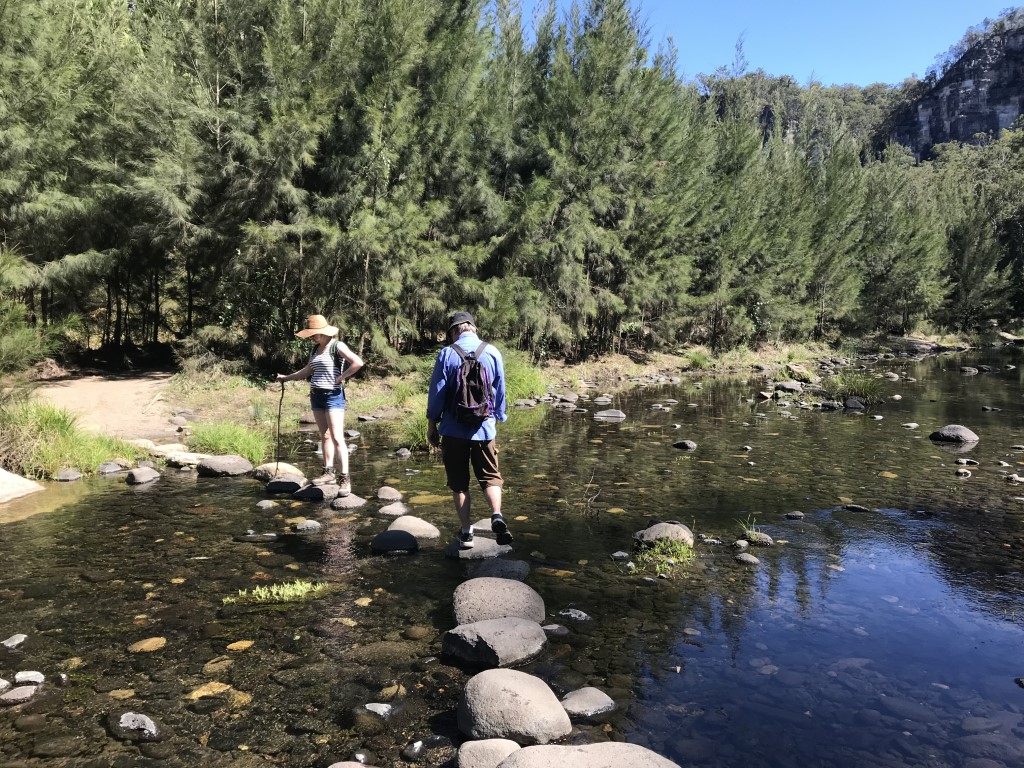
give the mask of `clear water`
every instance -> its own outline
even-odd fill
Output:
[[[517,412],[500,437],[508,518],[515,518],[516,555],[535,567],[528,581],[544,597],[550,616],[572,630],[525,670],[545,678],[559,694],[589,684],[609,692],[620,707],[605,723],[579,725],[575,740],[617,739],[641,743],[684,765],[745,766],[924,765],[986,768],[1024,764],[1024,654],[1024,492],[1003,479],[1024,464],[1021,382],[1019,352],[892,361],[874,367],[913,376],[917,382],[886,382],[886,395],[902,394],[860,416],[749,402],[763,382],[753,379],[635,388],[613,399],[629,417],[618,425],[595,422],[589,413]],[[453,713],[468,673],[435,660],[443,633],[453,625],[449,596],[469,567],[443,557],[440,545],[410,557],[373,557],[368,542],[388,525],[375,501],[351,513],[280,499],[282,508],[261,512],[262,486],[253,480],[204,480],[168,469],[157,485],[133,490],[116,479],[91,481],[89,495],[27,518],[8,508],[0,532],[0,640],[19,631],[31,637],[18,651],[0,651],[0,678],[28,669],[69,676],[65,687],[49,686],[29,705],[0,711],[0,765],[326,765],[368,748],[379,765],[405,765],[400,755],[408,740],[438,734],[459,743]],[[399,461],[383,433],[367,428],[352,462],[355,492],[368,497],[383,483],[400,488],[417,513],[449,534],[456,530],[439,463],[425,456]],[[608,557],[653,519],[681,521],[724,545],[697,544],[697,558],[671,579],[649,584]],[[240,589],[298,579],[329,582],[335,589],[327,598],[275,608],[224,605]],[[146,713],[171,733],[164,742],[139,746],[112,737],[105,718],[126,711]],[[324,534],[253,545],[232,540],[249,529],[286,532],[290,518],[323,521]],[[950,422],[970,426],[982,439],[968,454],[950,453],[926,439],[931,430]],[[756,551],[760,566],[739,565],[730,545],[750,520],[779,543]],[[361,704],[382,701],[397,705],[386,724],[360,714]],[[965,378],[957,369],[967,361],[1001,366],[997,373]],[[159,651],[130,654],[128,645],[153,636],[167,640]],[[427,752],[422,764],[442,765],[453,752],[443,746]],[[955,478],[956,459],[978,460],[970,479]],[[556,615],[571,606],[593,619],[579,624]],[[290,458],[313,471],[314,456],[301,450]],[[692,454],[671,447],[683,437],[699,443]],[[241,639],[254,642],[245,652],[226,649]]]

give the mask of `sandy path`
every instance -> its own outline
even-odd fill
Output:
[[[145,438],[156,439],[174,437],[176,428],[169,423],[170,407],[164,395],[171,373],[160,372],[125,375],[86,375],[42,383],[34,390],[37,397],[78,415],[80,426],[91,431],[124,438]]]

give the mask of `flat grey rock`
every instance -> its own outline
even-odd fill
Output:
[[[306,519],[294,525],[293,530],[298,533],[303,534],[308,534],[320,532],[323,527],[321,523],[315,520]]]
[[[54,477],[55,480],[59,482],[73,482],[81,479],[83,475],[78,470],[70,469],[61,469]]]
[[[239,455],[210,456],[197,464],[197,474],[202,477],[221,477],[245,475],[252,472],[254,468],[251,462]]]
[[[457,757],[457,768],[495,768],[506,758],[514,752],[521,749],[517,743],[508,739],[485,739],[464,742],[459,749]]]
[[[594,420],[607,421],[621,421],[625,419],[626,415],[623,411],[616,409],[609,409],[598,411],[594,414]]]
[[[524,619],[511,617],[509,618],[491,619],[458,626],[445,634],[442,645],[442,656],[479,668],[506,667],[523,663],[539,655],[547,643],[547,635],[537,622]]]
[[[458,706],[457,719],[459,729],[468,736],[477,739],[503,738],[512,740],[522,745],[543,744],[568,736],[572,729],[570,719],[561,704],[546,683],[538,678],[516,670],[494,669],[479,673],[468,681]]]
[[[735,560],[738,562],[749,565],[756,565],[760,563],[760,560],[755,556],[747,552],[741,552],[735,556]]]
[[[139,467],[129,471],[126,476],[126,483],[130,485],[137,485],[146,484],[158,480],[161,474],[155,469],[148,467]]]
[[[38,686],[32,685],[27,685],[13,688],[0,696],[0,705],[5,706],[11,706],[21,704],[30,700],[38,690]]]
[[[513,753],[500,764],[500,768],[625,768],[680,768],[677,764],[648,749],[635,744],[615,742],[606,742],[579,746],[563,745],[530,746]]]
[[[611,712],[616,709],[616,704],[607,694],[595,687],[585,687],[568,693],[562,700],[562,705],[571,718],[587,719]]]
[[[460,548],[458,540],[453,540],[444,550],[445,557],[461,560],[481,560],[493,558],[512,553],[514,549],[508,545],[498,545],[495,540],[476,536],[473,547],[469,549]]]
[[[30,685],[28,684],[40,685],[45,682],[45,677],[41,672],[35,671],[20,671],[15,674],[14,683],[20,685]]]
[[[453,594],[453,610],[457,624],[462,625],[492,619],[513,617],[525,619],[535,622],[539,625],[544,620],[546,613],[543,598],[529,586],[514,580],[490,577],[479,577],[464,582],[457,587]]]
[[[688,451],[692,451],[697,450],[698,446],[696,442],[688,439],[673,442],[673,447],[682,450]]]

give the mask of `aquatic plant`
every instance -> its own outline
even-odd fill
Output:
[[[693,549],[683,541],[667,539],[659,539],[651,545],[645,547],[638,551],[633,560],[638,572],[652,572],[659,576],[670,577],[677,568],[691,561],[694,557]]]
[[[827,378],[821,385],[831,398],[842,401],[851,396],[859,397],[870,403],[878,402],[883,399],[884,385],[882,381],[868,374],[854,371],[843,371],[833,377]]]
[[[138,449],[123,440],[90,433],[80,428],[75,415],[52,404],[29,400],[7,404],[0,409],[0,465],[12,472],[29,477],[39,478],[54,477],[61,469],[73,468],[84,473],[92,472],[102,463],[117,457],[132,457]]]
[[[745,520],[736,520],[740,527],[744,538],[749,539],[756,539],[763,532],[757,525],[757,519],[755,514],[749,514]]]
[[[687,351],[685,354],[686,361],[685,368],[689,370],[705,370],[713,366],[714,360],[711,354],[705,348],[698,348]]]
[[[215,454],[235,454],[243,456],[253,463],[258,464],[268,457],[272,441],[270,434],[262,428],[254,428],[228,422],[210,422],[193,425],[193,433],[189,439],[189,447],[194,451]]]
[[[323,582],[314,583],[309,581],[299,579],[291,582],[266,586],[257,586],[251,591],[243,589],[238,591],[238,596],[222,598],[225,604],[240,603],[282,603],[303,601],[322,597],[330,591],[330,585]]]

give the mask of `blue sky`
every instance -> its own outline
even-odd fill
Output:
[[[851,83],[864,86],[876,82],[896,84],[913,74],[922,77],[935,58],[960,40],[967,29],[1015,4],[1004,0],[788,0],[777,2],[746,0],[632,0],[649,26],[653,47],[671,35],[679,51],[679,73],[688,79],[732,63],[737,40],[743,37],[745,57],[751,70],[760,68],[773,75],[791,75],[801,85],[813,78],[827,85]],[[524,17],[528,23],[537,0],[523,0]],[[569,5],[568,0],[559,0],[560,8]]]

